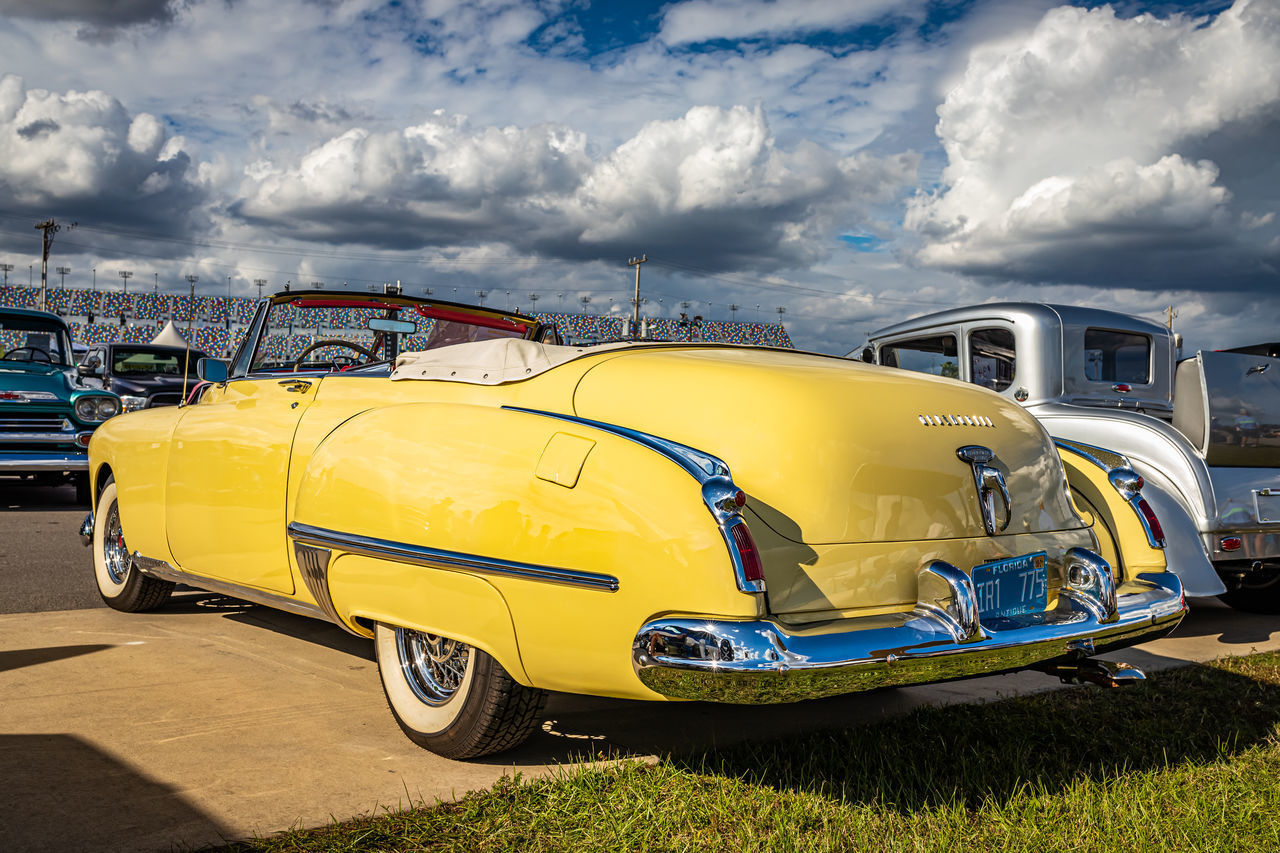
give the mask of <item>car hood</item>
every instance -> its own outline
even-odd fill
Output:
[[[57,395],[60,400],[67,400],[75,386],[71,378],[72,374],[69,368],[37,363],[19,363],[12,365],[0,361],[0,391],[22,391],[51,393]]]
[[[702,347],[671,349],[634,349],[606,359],[586,372],[573,395],[578,416],[639,430],[715,454],[728,465],[737,484],[749,495],[749,506],[781,536],[805,544],[913,541],[986,536],[972,467],[957,456],[958,447],[981,444],[996,453],[993,464],[1005,477],[1011,497],[1011,519],[1004,535],[1082,529],[1083,523],[1068,504],[1065,476],[1047,433],[1021,406],[996,394],[955,381],[830,357],[750,348]]]

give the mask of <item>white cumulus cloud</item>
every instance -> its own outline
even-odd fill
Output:
[[[613,150],[593,157],[587,136],[559,125],[471,128],[465,118],[441,116],[398,132],[374,133],[355,128],[316,147],[291,165],[252,164],[236,211],[291,236],[409,248],[500,243],[517,252],[563,258],[596,258],[643,250],[646,245],[663,245],[665,255],[715,267],[737,267],[764,262],[776,267],[804,262],[827,253],[835,230],[861,215],[868,204],[889,199],[914,178],[915,156],[880,158],[862,154],[843,158],[810,142],[781,150],[771,134],[761,109],[694,107],[678,119],[651,121]]]
[[[918,262],[962,272],[1012,275],[1023,279],[1093,282],[1109,276],[1152,285],[1191,284],[1213,269],[1217,277],[1239,278],[1243,287],[1256,287],[1276,259],[1268,215],[1280,202],[1280,186],[1226,173],[1243,150],[1273,150],[1268,134],[1280,113],[1280,5],[1264,0],[1242,0],[1210,21],[1181,16],[1120,18],[1111,7],[1053,9],[1029,32],[974,49],[963,76],[939,106],[937,132],[949,159],[938,192],[918,195],[907,211],[906,224],[919,234]],[[1191,244],[1209,249],[1188,264],[1181,251]]]

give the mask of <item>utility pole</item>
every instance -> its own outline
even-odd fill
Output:
[[[633,322],[638,328],[639,322],[640,298],[640,281],[641,265],[647,261],[647,254],[644,254],[638,258],[633,257],[628,260],[627,265],[635,267],[635,286],[633,302]]]
[[[47,310],[47,263],[54,237],[62,227],[57,221],[51,218],[35,224],[34,228],[42,231],[42,276],[41,299],[41,310]],[[69,228],[75,228],[77,223],[73,223]]]
[[[253,280],[258,290],[258,298],[261,299],[262,297],[262,290],[264,286],[268,283],[266,279],[261,278],[257,278]]]
[[[3,279],[4,287],[8,287],[7,275],[14,269],[14,265],[11,263],[0,263],[0,269],[3,273]]]
[[[1171,331],[1172,329],[1174,319],[1179,316],[1177,312],[1172,305],[1166,307],[1167,329]]]

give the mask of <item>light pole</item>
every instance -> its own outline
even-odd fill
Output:
[[[127,285],[128,279],[134,275],[133,271],[127,270],[121,270],[117,273],[122,280],[122,293],[127,295]]]
[[[231,295],[231,278],[232,278],[229,274],[227,277],[227,298],[229,299]]]
[[[736,322],[736,311],[740,307],[736,304],[732,303],[729,305],[729,309],[731,312],[731,322]]]
[[[2,263],[0,266],[0,271],[3,271],[3,277],[4,287],[8,288],[8,283],[7,279],[9,272],[14,269],[14,265],[11,263]]]
[[[425,297],[429,298],[434,294],[434,288],[430,287],[425,287],[423,290]]]
[[[261,278],[257,278],[253,280],[258,290],[258,298],[261,299],[262,297],[262,293],[263,287],[269,282],[265,279]]]
[[[537,302],[541,296],[537,293],[529,293],[528,296],[533,306],[531,310],[531,314],[536,314],[536,310]]]
[[[311,285],[313,289],[323,289],[325,283],[322,281],[312,281]]]
[[[484,308],[484,301],[488,294],[488,290],[476,290],[475,293],[478,298],[480,303],[480,307]]]
[[[153,272],[154,277],[153,294],[158,295],[158,272]]]
[[[588,307],[591,302],[591,296],[585,295],[581,297],[580,296],[579,301],[583,307],[583,313],[586,314],[588,309]]]
[[[786,308],[782,306],[779,306],[775,309],[779,318],[779,325],[783,327],[783,316],[786,312]]]
[[[65,275],[71,272],[71,268],[64,266],[58,266],[55,271],[60,274],[61,279],[60,284],[60,289],[65,290]]]

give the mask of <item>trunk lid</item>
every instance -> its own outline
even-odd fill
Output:
[[[1045,431],[1019,405],[994,393],[950,380],[824,356],[741,348],[636,348],[604,361],[585,373],[574,395],[577,415],[639,430],[711,453],[726,461],[737,484],[748,493],[750,509],[781,537],[805,545],[962,539],[986,536],[972,467],[957,456],[957,448],[979,444],[995,452],[991,465],[1003,473],[1010,495],[1010,523],[1001,536],[1081,529],[1082,523],[1067,503],[1064,473]]]

